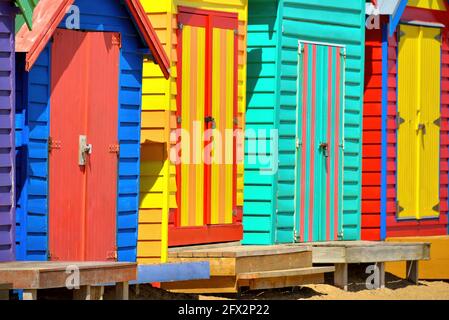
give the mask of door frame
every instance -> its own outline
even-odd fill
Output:
[[[299,178],[301,177],[300,171],[302,167],[299,163],[300,159],[302,162],[302,152],[303,138],[300,130],[303,118],[301,107],[303,102],[299,99],[303,96],[299,92],[300,81],[303,82],[303,68],[301,71],[301,65],[303,57],[303,45],[306,44],[338,48],[342,50],[341,54],[343,55],[342,64],[340,68],[344,71],[341,75],[341,92],[340,116],[341,120],[340,125],[341,132],[340,133],[339,161],[340,165],[339,180],[339,193],[337,196],[339,203],[338,217],[337,218],[338,222],[334,227],[334,232],[330,232],[334,235],[335,240],[342,240],[343,234],[343,228],[342,221],[344,210],[344,203],[343,199],[344,189],[344,152],[345,132],[344,128],[345,122],[344,114],[346,109],[346,88],[345,84],[346,76],[346,57],[347,49],[345,45],[327,42],[304,40],[298,39],[298,46],[297,80],[296,111],[296,129],[295,138],[296,142],[295,155],[295,181],[294,204],[294,242],[308,242],[304,237],[304,224],[301,223],[302,218],[301,207],[299,204],[300,198],[300,182]]]
[[[211,192],[204,192],[204,226],[184,227],[180,227],[181,207],[181,166],[176,164],[176,178],[177,190],[176,195],[177,205],[177,209],[174,210],[172,218],[169,224],[169,236],[168,240],[169,246],[175,246],[206,243],[238,241],[242,239],[243,235],[243,228],[237,217],[237,143],[237,138],[234,134],[233,151],[234,149],[233,162],[233,209],[234,215],[232,224],[211,225],[211,205],[210,207],[211,196]],[[205,117],[211,116],[212,112],[212,98],[211,94],[212,90],[212,35],[214,27],[238,30],[238,14],[234,13],[199,9],[183,6],[178,6],[178,10],[177,19],[178,25],[186,25],[200,27],[204,27],[206,31],[206,58],[205,77],[206,81],[205,92]],[[177,55],[178,59],[177,64],[178,75],[177,82],[177,98],[176,96],[177,109],[176,114],[178,118],[182,115],[182,47],[183,34],[182,28],[178,27],[176,31],[177,37]],[[237,119],[238,113],[238,32],[235,32],[234,39],[234,77],[233,118]],[[204,190],[210,190],[211,186],[211,164],[204,164]],[[232,24],[220,18],[233,19]],[[235,121],[232,129],[236,130],[239,127]],[[178,130],[182,128],[182,124],[178,121],[177,126]],[[204,130],[208,130],[208,125],[204,123]]]

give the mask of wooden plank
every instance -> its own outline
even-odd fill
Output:
[[[325,247],[313,247],[313,263],[345,263],[346,261],[346,249],[343,247],[335,247],[331,248]]]
[[[426,242],[431,243],[431,260],[427,261],[421,261],[419,264],[419,278],[425,280],[449,280],[449,249],[449,236],[433,236],[431,237],[417,237],[395,238],[387,239],[387,241],[391,241],[403,243],[412,242]],[[387,263],[386,267],[386,271],[406,280],[406,261],[403,262]]]
[[[23,300],[37,300],[37,290],[35,289],[27,289],[23,291]]]
[[[343,243],[340,247],[338,244],[314,245],[313,248],[313,263],[370,263],[395,261],[418,260],[426,260],[430,258],[430,244],[426,243],[401,245],[403,244],[381,243],[380,242],[376,245],[370,242],[367,246],[360,243],[355,243],[353,247],[347,243]]]
[[[286,277],[308,275],[324,273],[330,273],[335,271],[335,267],[310,267],[308,268],[300,268],[294,269],[278,270],[259,272],[254,272],[242,273],[237,276],[238,280],[245,280],[267,278],[276,278],[285,276]]]
[[[116,300],[129,300],[129,283],[126,281],[122,282],[120,282],[116,284],[115,295],[116,293]]]
[[[232,258],[170,258],[168,263],[183,263],[204,262],[209,262],[210,266],[210,276],[236,276],[236,259]]]
[[[311,251],[311,247],[307,246],[294,246],[277,245],[273,246],[240,246],[220,247],[214,248],[196,249],[192,250],[188,249],[181,251],[176,251],[177,257],[194,257],[198,258],[211,257],[209,258],[216,257],[218,258],[223,257],[234,258],[256,256],[275,255]]]
[[[334,283],[335,286],[342,289],[342,290],[347,291],[348,289],[348,264],[342,263],[338,263],[340,264],[335,264]]]
[[[232,276],[231,277],[212,277],[208,280],[201,280],[187,281],[166,283],[162,283],[161,286],[162,289],[173,292],[192,293],[198,294],[201,293],[237,293],[237,283],[236,278]]]
[[[236,274],[251,272],[280,270],[291,269],[303,268],[312,266],[312,251],[302,251],[304,252],[299,252],[284,254],[277,254],[261,256],[248,256],[237,258],[236,263]]]
[[[15,262],[13,263],[4,263],[0,264],[0,278],[1,280],[12,284],[13,289],[38,289],[61,288],[66,286],[66,280],[68,276],[65,270],[72,270],[76,266],[80,273],[80,284],[81,286],[115,282],[131,281],[137,279],[137,266],[133,263],[114,263],[92,262]]]
[[[0,301],[9,300],[9,295],[10,291],[7,289],[0,289]]]
[[[407,261],[406,266],[406,272],[407,280],[411,281],[412,283],[417,284],[419,283],[419,261]]]
[[[362,247],[346,248],[346,263],[365,263],[384,262],[395,261],[418,260],[429,260],[430,256],[430,244],[422,244],[423,245],[400,246],[402,245],[382,246],[376,247],[372,246],[366,247]]]
[[[249,280],[245,280],[239,281],[239,287],[249,287],[250,290],[254,290],[273,289],[280,288],[295,287],[305,285],[316,284],[320,284],[324,283],[324,273],[315,274],[298,276],[291,276],[272,278],[266,278]]]

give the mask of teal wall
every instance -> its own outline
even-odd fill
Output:
[[[246,150],[245,166],[244,215],[244,244],[261,244],[294,242],[295,178],[296,121],[298,66],[298,40],[332,43],[346,46],[344,134],[344,163],[342,228],[344,240],[360,240],[361,210],[361,183],[362,121],[364,65],[365,15],[365,0],[346,0],[342,1],[328,0],[249,0],[248,49],[248,93],[247,128],[259,127],[268,129],[273,128],[279,129],[279,169],[276,175],[265,175],[260,172],[264,165],[254,163],[254,150]],[[250,140],[247,136],[247,148]]]

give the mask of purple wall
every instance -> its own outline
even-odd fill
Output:
[[[14,177],[14,153],[15,148],[14,131],[15,89],[15,49],[14,45],[15,15],[17,11],[14,5],[13,1],[0,0],[0,261],[10,261],[15,259],[15,220],[14,195],[13,181]]]

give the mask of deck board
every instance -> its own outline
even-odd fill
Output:
[[[137,265],[134,263],[110,262],[8,262],[4,263],[0,263],[0,278],[2,283],[9,283],[13,289],[40,289],[61,288],[65,287],[67,278],[70,274],[70,270],[74,270],[75,267],[78,268],[80,276],[80,286],[85,286],[98,285],[104,283],[115,283],[132,281],[137,279]]]

